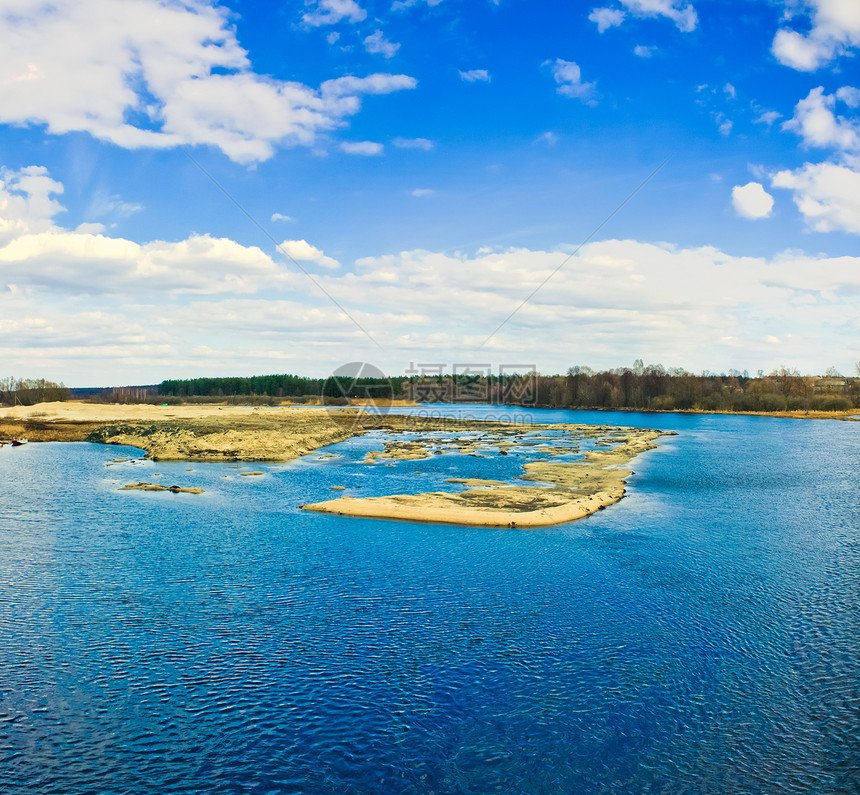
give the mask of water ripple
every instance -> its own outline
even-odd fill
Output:
[[[204,496],[118,492],[121,466],[103,467],[118,451],[91,445],[38,445],[0,450],[0,631],[0,791],[4,793],[357,793],[858,793],[860,713],[860,545],[856,539],[858,430],[848,423],[803,423],[753,418],[672,418],[661,414],[660,424],[676,421],[680,436],[638,461],[628,498],[599,515],[573,525],[526,532],[354,520],[299,512],[297,504],[326,497],[330,485],[354,476],[367,492],[373,484],[359,464],[368,440],[338,444],[342,458],[267,467],[266,486],[224,480],[224,465],[157,465],[172,482],[206,487]]]

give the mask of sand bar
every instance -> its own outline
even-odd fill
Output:
[[[69,401],[0,410],[0,435],[25,436],[31,441],[85,441],[134,446],[147,451],[147,457],[154,460],[209,461],[290,461],[316,449],[347,439],[372,427],[374,416],[359,409],[328,410],[321,407],[259,407],[192,405],[177,406],[97,404]]]
[[[594,447],[575,460],[539,460],[525,462],[521,476],[513,483],[481,479],[446,479],[446,483],[460,483],[468,488],[458,493],[432,492],[361,498],[345,497],[302,506],[305,510],[349,516],[476,526],[528,528],[561,524],[588,516],[618,501],[624,496],[626,482],[632,473],[628,466],[633,458],[654,447],[662,432],[642,429],[563,425],[531,426],[529,430],[546,429],[564,433],[561,449],[568,455],[573,449],[571,439],[589,440]],[[527,456],[531,444],[548,456],[557,452],[513,426],[509,429],[486,429],[485,439],[476,440],[476,446],[501,454],[514,451]],[[411,440],[401,444],[403,455],[397,456],[397,443],[385,442],[387,457],[415,460],[421,443]],[[424,440],[426,448],[445,443],[437,434]],[[517,438],[499,439],[514,434]]]
[[[358,408],[286,407],[111,405],[69,401],[0,410],[0,435],[29,437],[30,441],[85,441],[132,446],[144,449],[151,460],[287,462],[325,446],[378,429],[391,435],[380,443],[384,449],[368,453],[364,463],[372,467],[388,461],[422,461],[436,455],[511,456],[522,463],[521,473],[511,482],[462,478],[463,491],[389,495],[365,498],[346,497],[300,506],[309,511],[355,516],[479,526],[536,527],[568,522],[595,512],[623,498],[631,459],[654,446],[662,432],[642,429],[560,424],[530,424],[369,413]]]

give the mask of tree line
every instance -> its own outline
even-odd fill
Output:
[[[573,409],[699,410],[705,411],[766,412],[789,411],[842,411],[860,407],[860,378],[843,377],[831,368],[825,376],[802,376],[796,369],[782,368],[767,375],[760,373],[754,377],[737,371],[717,374],[708,373],[694,374],[679,368],[667,370],[661,364],[645,366],[638,362],[633,367],[601,371],[582,366],[571,367],[565,375],[534,375],[530,385],[522,382],[518,385],[519,398],[506,399],[504,389],[489,379],[472,385],[472,394],[486,393],[487,398],[479,402],[496,402],[516,405]],[[450,386],[456,392],[456,385],[452,378]]]
[[[158,386],[158,395],[171,400],[219,398],[242,402],[274,401],[279,398],[298,400],[321,399],[325,402],[347,402],[348,398],[407,399],[422,403],[448,403],[465,402],[575,409],[687,410],[757,412],[796,411],[839,411],[860,408],[860,378],[844,377],[832,368],[823,376],[802,376],[796,369],[782,368],[766,375],[760,371],[754,376],[734,370],[727,373],[691,373],[683,369],[644,364],[638,359],[633,366],[600,371],[584,366],[571,367],[565,375],[540,375],[536,373],[497,375],[438,374],[388,378],[363,378],[333,377],[318,379],[286,374],[227,378],[169,379]]]
[[[64,401],[69,398],[69,390],[63,383],[57,383],[43,379],[17,379],[13,377],[0,379],[0,405],[23,405],[28,406],[43,402]]]
[[[158,386],[158,395],[181,398],[203,396],[214,397],[233,397],[238,396],[280,398],[306,398],[310,397],[340,399],[349,398],[369,398],[392,399],[398,397],[403,391],[402,384],[405,378],[353,378],[345,376],[331,376],[325,379],[311,378],[288,374],[242,377],[199,378],[189,379],[167,379]]]
[[[465,374],[377,378],[331,377],[324,379],[285,374],[244,377],[173,379],[164,380],[156,389],[140,387],[107,390],[100,398],[118,402],[163,400],[171,402],[223,399],[233,402],[276,402],[280,399],[345,403],[352,398],[407,399],[423,403],[469,402],[574,409],[695,410],[714,411],[842,411],[860,407],[860,377],[844,377],[831,367],[824,376],[802,376],[796,369],[782,368],[766,375],[760,371],[754,376],[741,372],[693,374],[682,369],[644,364],[639,360],[631,367],[597,371],[585,366],[572,366],[564,376],[531,374],[474,376]],[[70,391],[64,384],[41,379],[0,378],[0,405],[25,405],[70,399]]]

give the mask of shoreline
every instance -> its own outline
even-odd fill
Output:
[[[452,499],[451,504],[445,504],[445,500],[455,495],[437,492],[414,495],[395,495],[391,497],[357,498],[346,497],[322,503],[300,506],[303,510],[344,516],[424,523],[482,527],[535,528],[553,526],[570,522],[589,516],[621,500],[626,491],[622,489],[616,493],[601,492],[581,498],[559,506],[540,508],[530,511],[511,511],[497,510],[479,511],[466,507],[459,507]],[[405,502],[408,497],[416,498],[412,504]]]
[[[332,444],[376,430],[391,434],[394,440],[382,440],[383,450],[368,452],[363,464],[374,465],[378,458],[417,461],[446,454],[484,458],[513,455],[523,458],[521,473],[507,481],[448,479],[465,487],[462,491],[359,497],[347,496],[298,506],[306,511],[363,517],[493,527],[538,527],[566,523],[594,513],[623,498],[631,459],[657,446],[656,440],[673,432],[604,425],[547,424],[417,417],[407,414],[373,414],[357,408],[188,406],[114,405],[65,402],[13,408],[0,413],[0,435],[26,436],[32,441],[81,441],[132,446],[146,451],[146,458],[156,461],[288,462]]]
[[[639,454],[657,447],[658,438],[675,433],[626,427],[551,424],[533,426],[529,435],[508,431],[506,439],[497,434],[477,440],[469,440],[457,452],[489,458],[511,454],[549,456],[525,462],[522,474],[514,478],[518,483],[488,480],[451,479],[447,481],[470,486],[461,492],[431,492],[365,497],[348,496],[300,506],[307,511],[359,517],[489,527],[529,528],[557,525],[583,518],[622,500],[628,477],[635,473],[628,466]],[[379,459],[419,460],[440,453],[438,445],[446,445],[446,440],[433,439],[428,442],[385,443],[383,452],[367,452],[365,462],[374,463]],[[572,460],[559,458],[571,454],[578,456]],[[581,445],[593,447],[581,454]],[[556,435],[539,435],[542,430]],[[454,443],[462,445],[464,440],[454,439]]]

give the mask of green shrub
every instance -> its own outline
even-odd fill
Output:
[[[829,395],[831,396],[822,396],[816,397],[813,401],[813,408],[820,411],[845,411],[853,408],[852,401],[845,397]]]

